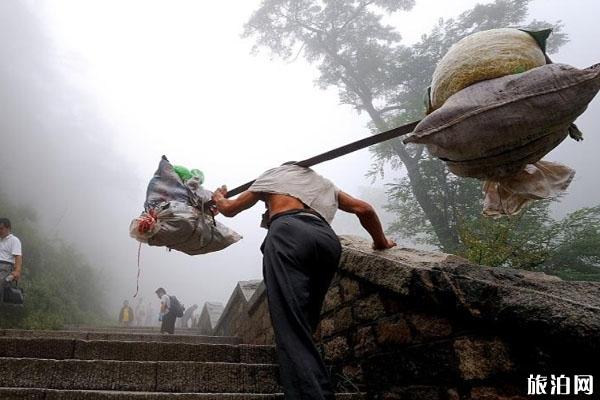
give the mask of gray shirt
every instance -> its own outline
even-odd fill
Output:
[[[304,204],[318,213],[329,223],[331,223],[338,208],[338,194],[340,190],[329,180],[316,173],[312,169],[294,165],[284,165],[269,170],[260,175],[248,190],[254,192],[289,195],[298,199]]]

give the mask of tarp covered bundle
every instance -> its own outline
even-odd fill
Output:
[[[530,201],[554,196],[566,190],[575,173],[571,168],[557,163],[539,161],[568,136],[578,140],[583,137],[573,122],[583,112],[600,88],[600,65],[581,70],[564,64],[544,64],[544,40],[548,31],[539,34],[523,32],[516,29],[499,29],[472,35],[457,43],[439,63],[434,76],[429,108],[432,112],[418,124],[413,133],[404,143],[425,143],[430,154],[445,161],[450,171],[457,175],[485,180],[484,214],[491,216],[515,215]]]
[[[192,175],[184,182],[164,155],[159,164],[158,169],[149,183],[144,206],[145,210],[139,217],[133,220],[130,226],[130,235],[139,241],[154,246],[164,246],[192,255],[208,253],[220,250],[240,240],[241,236],[214,219],[214,215],[204,206],[210,201],[212,193],[202,188],[201,184],[202,174]]]

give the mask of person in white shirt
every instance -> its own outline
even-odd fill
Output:
[[[160,311],[159,318],[161,322],[161,326],[160,333],[166,333],[173,334],[176,320],[176,315],[171,310],[170,298],[167,294],[165,288],[159,287],[155,292],[160,300]]]
[[[13,280],[17,281],[21,278],[22,262],[22,249],[20,240],[11,233],[11,221],[7,218],[0,218],[0,302],[3,302],[4,285]]]

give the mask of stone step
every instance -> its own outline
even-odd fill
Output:
[[[0,337],[0,357],[11,358],[34,358],[64,360],[68,359],[95,360],[146,361],[183,361],[267,364],[276,362],[276,355],[274,346],[213,344],[197,344],[152,342],[106,341],[59,338],[32,338]]]
[[[90,327],[86,328],[78,327],[66,327],[62,329],[62,331],[77,332],[81,332],[124,333],[132,333],[136,334],[149,333],[153,333],[157,334],[160,333],[160,327],[134,327],[112,326],[99,326],[97,327]],[[175,334],[182,335],[199,335],[200,333],[199,328],[187,328],[175,327]]]
[[[102,390],[148,392],[193,393],[277,393],[281,391],[277,378],[278,368],[273,364],[258,364],[224,363],[177,361],[163,361],[61,360],[15,358],[0,358],[0,387],[57,389],[62,390]]]
[[[97,332],[73,331],[54,331],[32,330],[2,329],[0,332],[0,337],[39,338],[67,338],[89,340],[106,340],[127,341],[150,342],[171,342],[197,344],[203,343],[222,344],[238,344],[242,342],[238,337],[219,336],[187,335],[150,334],[152,333],[133,334],[125,333]]]
[[[72,391],[45,389],[9,388],[4,388],[0,387],[0,398],[4,400],[127,400],[131,399],[136,400],[283,400],[283,394],[279,393],[275,394],[255,394],[199,393],[174,393],[140,392],[104,391]],[[345,394],[336,394],[336,400],[364,400],[366,397],[361,393]]]

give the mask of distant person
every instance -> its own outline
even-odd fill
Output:
[[[9,219],[1,217],[0,220],[0,303],[3,303],[4,293],[4,287],[12,281],[17,281],[21,278],[22,264],[22,249],[20,240],[11,233],[11,223]]]
[[[184,312],[180,322],[180,326],[183,328],[189,328],[188,324],[191,320],[192,322],[192,328],[194,327],[193,324],[193,316],[195,311],[197,310],[198,306],[199,305],[195,304],[190,307],[187,308]]]
[[[160,300],[160,306],[159,319],[161,322],[161,327],[160,332],[163,333],[174,334],[174,332],[177,315],[174,302],[171,301],[171,296],[169,296],[164,288],[160,287],[155,292]]]
[[[119,314],[119,323],[122,325],[126,327],[130,327],[134,319],[134,314],[133,310],[129,305],[129,301],[125,300]]]
[[[320,318],[320,311],[326,293],[338,266],[341,254],[341,244],[330,224],[338,209],[354,214],[373,240],[373,249],[384,250],[395,246],[394,242],[386,237],[378,217],[372,206],[341,191],[330,181],[308,168],[288,163],[264,172],[249,188],[234,199],[226,199],[227,191],[225,186],[214,191],[213,198],[217,211],[230,218],[262,200],[267,208],[262,224],[269,229],[261,248],[263,255],[263,273],[279,361],[279,371],[285,399],[334,399],[333,387],[327,370],[312,337]]]
[[[143,304],[143,299],[144,298],[140,297],[137,302],[135,308],[134,315],[135,313],[135,325],[138,326],[143,326],[145,322],[145,310]]]

